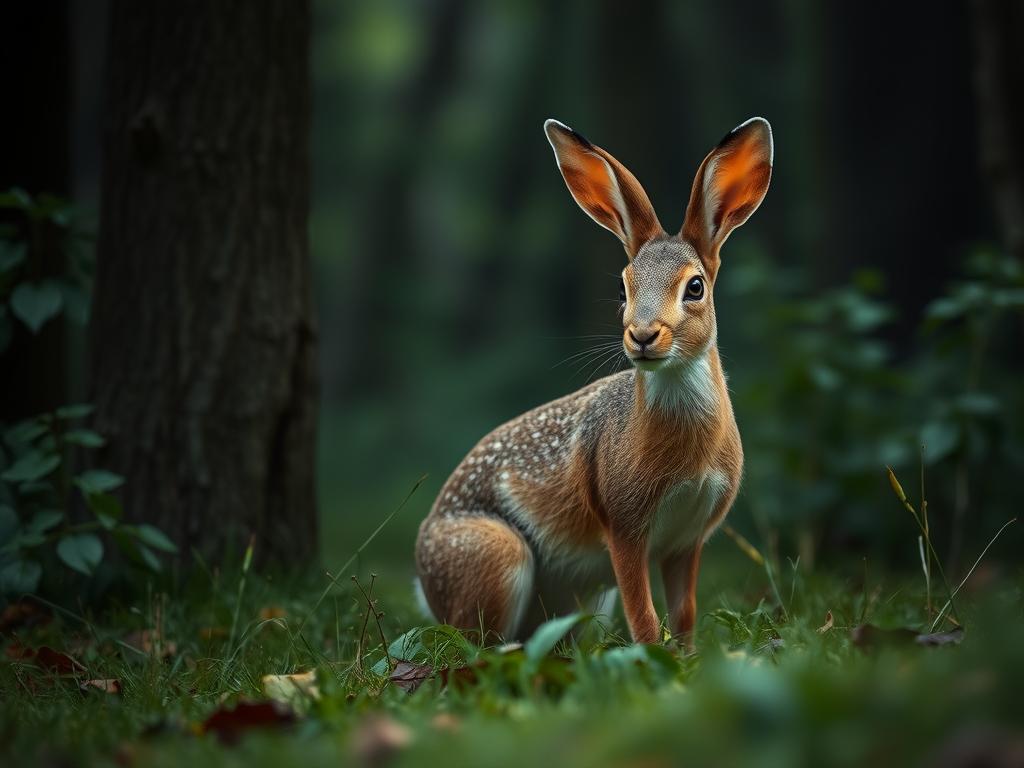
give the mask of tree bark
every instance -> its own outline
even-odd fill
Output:
[[[308,242],[310,97],[309,59],[310,13],[308,0],[144,2],[115,0],[110,8],[100,225],[92,334],[92,376],[97,428],[110,440],[97,462],[126,476],[123,497],[127,516],[162,527],[183,549],[214,556],[244,547],[249,534],[256,536],[257,557],[289,562],[315,554],[317,528],[314,487],[316,360]]]
[[[979,118],[980,156],[983,170],[987,177],[997,220],[1005,246],[1010,254],[1024,262],[1024,100],[1020,97],[1024,90],[1024,58],[1020,53],[1021,40],[1024,35],[1024,6],[1017,0],[974,0],[973,6],[976,64],[976,84]]]

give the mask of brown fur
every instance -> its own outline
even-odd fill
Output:
[[[767,123],[751,121],[732,132],[700,165],[681,235],[665,235],[641,186],[617,160],[558,123],[545,126],[567,185],[582,208],[621,239],[631,260],[622,274],[628,296],[623,317],[623,350],[643,371],[631,370],[602,379],[572,394],[531,411],[495,429],[474,447],[443,486],[417,540],[417,567],[426,600],[436,617],[459,626],[522,635],[547,613],[570,609],[591,590],[615,580],[634,640],[653,643],[660,639],[660,622],[651,598],[649,559],[657,559],[665,582],[671,632],[684,640],[691,635],[696,615],[696,583],[703,543],[728,512],[739,486],[744,457],[717,349],[713,291],[721,243],[761,202],[770,176],[771,140]],[[706,283],[700,300],[685,300],[684,289],[696,276]]]

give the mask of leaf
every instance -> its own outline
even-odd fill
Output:
[[[533,662],[537,662],[549,653],[562,638],[575,626],[589,617],[578,613],[574,613],[565,616],[552,619],[540,625],[524,645],[524,651],[527,658]]]
[[[19,242],[0,241],[0,274],[10,273],[25,261],[26,249],[25,243]]]
[[[164,533],[154,526],[146,524],[141,524],[134,529],[135,535],[146,545],[165,552],[176,553],[178,550],[177,546]]]
[[[0,194],[0,208],[4,208],[27,211],[33,208],[34,204],[30,195],[22,187],[12,187],[6,192]]]
[[[84,429],[75,429],[64,433],[63,438],[66,443],[77,445],[88,448],[102,447],[107,442],[102,436],[92,430]]]
[[[291,725],[296,722],[296,716],[293,710],[286,705],[275,701],[256,701],[242,700],[233,708],[229,709],[222,707],[209,716],[199,727],[201,733],[213,733],[223,744],[235,744],[247,730],[259,729],[280,728]]]
[[[64,513],[58,510],[44,510],[36,513],[25,527],[26,531],[35,534],[44,534],[60,523],[64,517]]]
[[[999,399],[990,394],[979,392],[967,392],[957,397],[954,406],[957,411],[968,415],[979,416],[996,415],[1000,410],[1001,405]]]
[[[81,473],[75,480],[75,484],[87,494],[97,494],[107,492],[115,489],[121,486],[124,481],[123,477],[115,473],[101,469],[92,469]]]
[[[68,654],[57,651],[47,646],[42,646],[35,651],[34,658],[37,665],[46,670],[61,675],[78,675],[86,672],[86,668],[80,663]]]
[[[430,665],[398,660],[388,678],[390,682],[407,693],[413,693],[425,682],[435,676],[436,669]]]
[[[40,564],[32,560],[18,559],[4,565],[0,570],[0,593],[7,594],[19,594],[35,592],[42,574],[42,568]]]
[[[120,680],[116,679],[94,679],[81,682],[80,688],[83,692],[96,691],[100,691],[107,694],[114,695],[120,694],[122,689]]]
[[[119,549],[137,564],[143,566],[156,573],[161,571],[161,564],[155,553],[136,538],[128,526],[119,526],[115,526],[111,531],[111,535]]]
[[[45,323],[59,313],[63,304],[63,298],[59,285],[54,281],[48,279],[38,283],[21,283],[14,290],[9,300],[11,310],[34,334],[39,332]]]
[[[423,652],[424,648],[419,636],[423,630],[421,627],[416,627],[407,631],[394,640],[390,645],[388,651],[388,655],[394,659],[411,659],[415,657],[417,653]]]
[[[59,455],[43,453],[37,450],[32,450],[15,461],[15,463],[1,474],[0,478],[10,482],[28,482],[37,480],[48,475],[60,465],[60,459]]]
[[[264,675],[261,681],[264,695],[269,699],[290,705],[298,710],[308,706],[311,701],[319,700],[321,696],[317,681],[315,669],[304,673],[281,675]]]
[[[4,437],[7,443],[12,446],[26,445],[34,441],[49,432],[48,418],[40,417],[36,417],[21,421],[11,427],[5,432]]]
[[[83,404],[75,404],[62,406],[56,409],[56,414],[59,419],[66,420],[76,420],[91,415],[96,408],[91,404],[85,403]]]
[[[823,634],[829,631],[834,625],[834,618],[831,610],[828,610],[826,614],[825,621],[823,625],[816,630],[818,634]]]
[[[926,448],[926,458],[929,463],[934,463],[953,453],[959,443],[960,433],[956,425],[941,421],[935,421],[925,424],[920,433],[920,441]]]
[[[103,553],[103,545],[99,538],[92,534],[75,534],[61,539],[57,546],[57,553],[61,560],[69,567],[86,575],[91,575],[102,559]]]
[[[106,530],[113,530],[123,516],[123,510],[119,501],[111,495],[106,493],[90,493],[85,495],[86,503]]]

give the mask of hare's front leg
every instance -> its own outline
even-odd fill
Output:
[[[665,557],[661,563],[661,567],[667,605],[669,612],[669,626],[673,636],[689,648],[693,649],[693,633],[696,617],[696,591],[702,544],[698,543],[693,546]]]
[[[608,544],[611,560],[625,615],[634,641],[638,643],[660,643],[660,623],[653,605],[649,576],[647,545],[645,540],[637,541],[628,536],[611,534],[608,539]]]

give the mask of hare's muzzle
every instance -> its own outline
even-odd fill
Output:
[[[663,324],[656,323],[648,325],[642,325],[631,324],[627,327],[623,341],[625,352],[632,362],[643,367],[657,366],[666,358],[671,347],[671,334]]]

